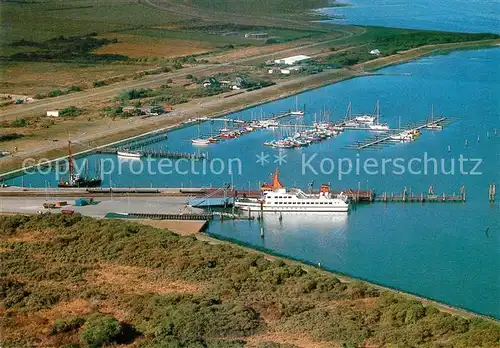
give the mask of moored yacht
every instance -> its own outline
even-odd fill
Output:
[[[334,197],[330,191],[329,185],[322,185],[319,194],[309,194],[297,188],[288,189],[283,186],[279,180],[279,171],[276,170],[271,184],[266,184],[261,187],[262,194],[260,198],[242,198],[235,201],[235,207],[245,211],[256,212],[285,212],[330,213],[346,213],[350,210],[347,196],[342,193]]]
[[[375,116],[367,115],[359,115],[361,116],[357,116],[353,119],[358,123],[365,124],[371,124],[375,121],[376,117]]]
[[[390,129],[388,125],[386,124],[372,124],[374,125],[369,125],[370,130],[375,131],[386,131]]]
[[[193,145],[208,145],[212,142],[208,139],[205,139],[200,138],[196,139],[193,139],[191,140]]]

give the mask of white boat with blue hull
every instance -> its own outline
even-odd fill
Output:
[[[342,193],[334,197],[331,193],[329,185],[322,185],[319,194],[309,194],[297,188],[287,189],[279,182],[278,175],[278,170],[274,175],[272,183],[261,187],[262,194],[260,198],[242,198],[235,201],[234,206],[242,210],[253,212],[293,212],[316,213],[347,213],[349,209],[348,197]]]

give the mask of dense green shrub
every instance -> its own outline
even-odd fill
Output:
[[[0,137],[0,142],[16,140],[17,139],[23,138],[24,136],[23,134],[13,133],[10,133],[6,134],[1,134]]]
[[[10,126],[10,127],[17,128],[22,128],[27,126],[28,124],[27,120],[23,118],[19,119],[18,119],[11,121]]]
[[[50,98],[59,96],[65,94],[61,89],[56,89],[51,91],[47,94],[48,98],[49,96]]]
[[[96,88],[108,85],[108,83],[104,81],[100,80],[101,81],[94,81],[93,83],[93,87]]]
[[[121,333],[122,330],[121,325],[114,317],[104,315],[97,313],[87,319],[85,324],[82,328],[81,337],[84,340],[88,343],[90,347],[98,347],[115,342],[117,338]]]
[[[121,93],[120,92],[119,99],[123,101],[124,101],[143,98],[153,96],[155,92],[151,89],[130,89],[132,90],[125,91]]]
[[[60,36],[55,38],[41,42],[22,40],[12,43],[11,46],[22,47],[34,47],[38,50],[27,52],[20,52],[12,55],[8,58],[13,61],[49,61],[64,62],[68,61],[79,62],[90,62],[121,61],[129,59],[126,56],[113,54],[95,54],[91,53],[93,50],[108,44],[117,43],[117,39],[111,39],[99,38],[92,36],[78,36],[68,37]]]
[[[60,116],[65,117],[75,117],[86,113],[86,110],[74,106],[70,106],[61,110],[59,113]]]
[[[109,220],[95,220],[78,215],[53,214],[27,217],[13,216],[0,216],[0,246],[4,251],[0,253],[0,304],[8,315],[38,310],[76,299],[85,299],[96,309],[104,302],[125,313],[129,324],[119,323],[115,318],[98,314],[92,315],[78,331],[82,339],[92,346],[129,342],[142,333],[144,338],[136,342],[141,347],[242,347],[244,342],[229,341],[235,337],[243,338],[266,332],[267,326],[261,316],[272,323],[280,333],[306,333],[313,339],[353,347],[369,343],[381,347],[496,347],[500,339],[500,327],[495,323],[480,319],[470,320],[444,313],[431,306],[424,307],[421,303],[389,291],[383,291],[361,282],[344,282],[321,271],[281,261],[270,261],[257,253],[251,253],[225,243],[213,244],[125,221]],[[131,268],[138,267],[148,270],[136,277],[138,281],[167,283],[177,282],[199,286],[199,290],[171,293],[117,291],[113,284],[93,282],[96,273],[102,266]],[[47,330],[62,336],[74,338],[82,321],[64,317]],[[12,235],[35,231],[36,242],[13,241]],[[15,330],[15,322],[8,328]]]
[[[84,89],[80,86],[76,86],[72,85],[73,86],[68,87],[68,91],[71,92],[78,92],[83,90]]]
[[[1,302],[5,308],[9,308],[21,302],[25,297],[29,296],[30,293],[25,289],[24,284],[20,283],[20,282],[7,279],[0,279],[0,298]]]

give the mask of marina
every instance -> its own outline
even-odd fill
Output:
[[[194,150],[190,139],[197,139],[198,122],[168,132],[168,139],[135,149],[128,147],[129,143],[111,147],[120,149],[157,151],[161,149],[183,154],[206,153],[210,161],[198,161],[199,165],[216,159],[223,160],[226,166],[221,174],[190,172],[186,176],[175,173],[170,175],[150,174],[135,175],[124,165],[122,175],[103,176],[102,187],[83,190],[82,197],[95,195],[101,197],[105,204],[79,208],[83,210],[104,209],[109,212],[153,213],[144,203],[144,211],[126,204],[128,200],[143,199],[148,202],[180,198],[183,205],[195,198],[200,206],[214,213],[222,206],[231,209],[231,198],[259,198],[262,180],[278,166],[284,182],[305,192],[317,194],[322,183],[330,183],[333,196],[342,192],[350,197],[352,209],[343,217],[316,216],[309,218],[302,213],[281,213],[267,212],[260,221],[247,221],[248,214],[241,214],[242,221],[229,211],[224,211],[224,224],[213,218],[207,228],[207,232],[221,238],[230,238],[253,247],[270,249],[288,256],[321,264],[325,267],[439,300],[492,316],[499,316],[490,304],[500,295],[495,281],[497,268],[483,267],[497,259],[498,201],[490,202],[489,187],[497,181],[495,149],[499,138],[495,130],[500,128],[492,92],[497,89],[495,74],[490,71],[479,75],[486,81],[480,89],[446,80],[450,74],[462,75],[464,81],[475,81],[482,66],[477,58],[496,57],[499,51],[494,49],[475,52],[461,52],[429,58],[385,69],[390,75],[370,76],[351,80],[302,94],[299,99],[307,106],[307,112],[299,118],[288,116],[268,130],[248,132],[241,136]],[[425,152],[433,158],[446,161],[447,172],[413,175],[407,172],[397,175],[391,173],[374,175],[352,173],[341,178],[337,175],[339,170],[321,172],[319,163],[325,159],[374,159],[380,162],[386,157],[421,158]],[[388,136],[387,132],[375,132],[366,126],[343,124],[346,114],[338,111],[351,101],[361,110],[371,109],[377,99],[384,107],[382,119],[373,123],[386,124],[396,133],[427,124],[420,132],[419,141],[408,143],[389,141],[366,147],[377,151],[350,151],[368,139]],[[283,151],[264,146],[265,142],[280,140],[301,131],[315,129],[315,123],[328,123],[338,134],[310,145]],[[263,108],[263,114],[278,114],[294,103],[295,97],[227,115],[229,120],[241,120],[250,125]],[[47,194],[44,187],[57,185],[55,173],[46,175],[36,174],[6,180],[7,185],[39,188],[38,196],[43,199]],[[469,158],[482,158],[481,175],[449,175],[452,160],[461,154]],[[80,165],[87,159],[92,173],[92,163],[106,159],[118,165],[116,153],[94,153],[74,160]],[[226,121],[207,120],[200,122],[200,135],[209,135],[211,126],[216,136],[218,122],[224,129]],[[229,174],[227,163],[231,158],[244,158],[241,171],[233,170],[234,175]],[[447,116],[426,117],[432,104],[437,105]],[[310,163],[318,173],[308,170],[302,175],[303,161],[316,155],[316,160]],[[269,154],[270,163],[262,165],[255,162],[261,152]],[[273,163],[275,156],[283,153],[287,155],[285,164]],[[123,200],[121,209],[106,205],[110,200]],[[423,76],[433,75],[441,84],[429,83]],[[482,296],[476,296],[477,281],[484,287]],[[464,103],[464,95],[478,95],[477,99]],[[20,197],[19,209],[26,209],[26,197]],[[466,202],[460,193],[460,186],[467,186]],[[218,190],[212,202],[202,197]],[[324,120],[324,104],[332,120]],[[219,191],[230,182],[234,190]],[[464,62],[475,65],[475,69],[464,69]],[[398,127],[400,115],[407,126]],[[162,208],[156,208],[155,213],[166,214]],[[429,194],[428,187],[433,185],[435,193]],[[356,196],[359,201],[374,204],[355,204]],[[440,125],[432,122],[447,117]],[[167,213],[178,214],[180,207]],[[417,259],[421,268],[413,267]],[[470,171],[472,166],[466,164],[465,169]],[[69,195],[64,189],[59,194]],[[33,194],[29,190],[20,194]],[[49,197],[56,195],[49,190]]]

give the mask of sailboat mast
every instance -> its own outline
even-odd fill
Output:
[[[71,146],[71,140],[68,140],[68,161],[70,177],[71,179],[74,175],[74,167],[72,155]]]
[[[380,110],[380,105],[379,100],[377,100],[376,109],[376,123],[379,124]]]

